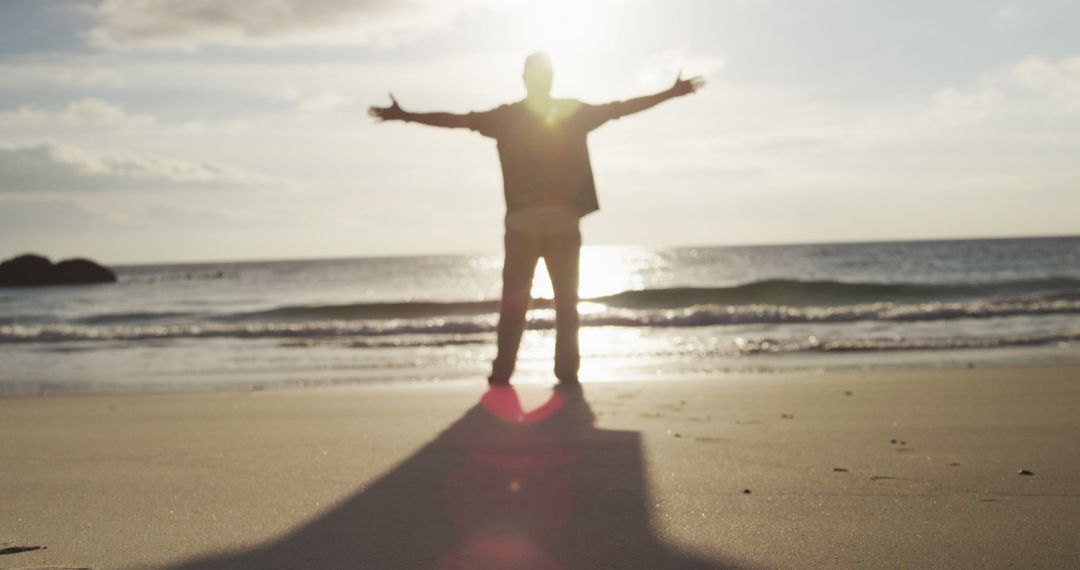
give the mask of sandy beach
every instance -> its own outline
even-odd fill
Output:
[[[701,2],[218,0],[2,0],[0,15],[0,570],[475,570],[1080,568],[1080,49],[1080,2]]]
[[[708,379],[586,384],[583,395],[537,386],[488,393],[477,383],[407,383],[324,389],[181,394],[95,395],[0,399],[0,549],[40,548],[0,555],[0,568],[161,568],[353,568],[850,567],[1024,567],[1063,568],[1080,566],[1080,369],[1063,367],[894,372],[755,375]]]

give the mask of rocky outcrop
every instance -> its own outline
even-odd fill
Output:
[[[54,264],[47,258],[31,254],[24,254],[0,263],[0,287],[84,284],[117,282],[117,277],[111,270],[87,259],[70,259]]]

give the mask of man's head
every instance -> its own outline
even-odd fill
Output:
[[[537,52],[530,55],[526,58],[523,75],[523,78],[529,97],[541,96],[549,96],[551,90],[553,78],[553,66],[550,58],[545,52]]]

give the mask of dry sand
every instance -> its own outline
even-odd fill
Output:
[[[785,568],[1080,567],[1080,370],[1073,368],[762,375],[699,380],[590,384],[581,399],[560,396],[537,410],[553,392],[538,386],[520,388],[521,413],[507,392],[476,405],[484,390],[477,384],[418,384],[259,392],[14,398],[0,400],[0,548],[43,546],[41,550],[0,555],[0,567],[357,568],[468,567],[768,567]]]

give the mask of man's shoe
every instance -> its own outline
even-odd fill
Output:
[[[569,380],[560,380],[553,388],[554,392],[561,394],[566,397],[573,398],[583,398],[583,389],[581,383],[576,378]]]

